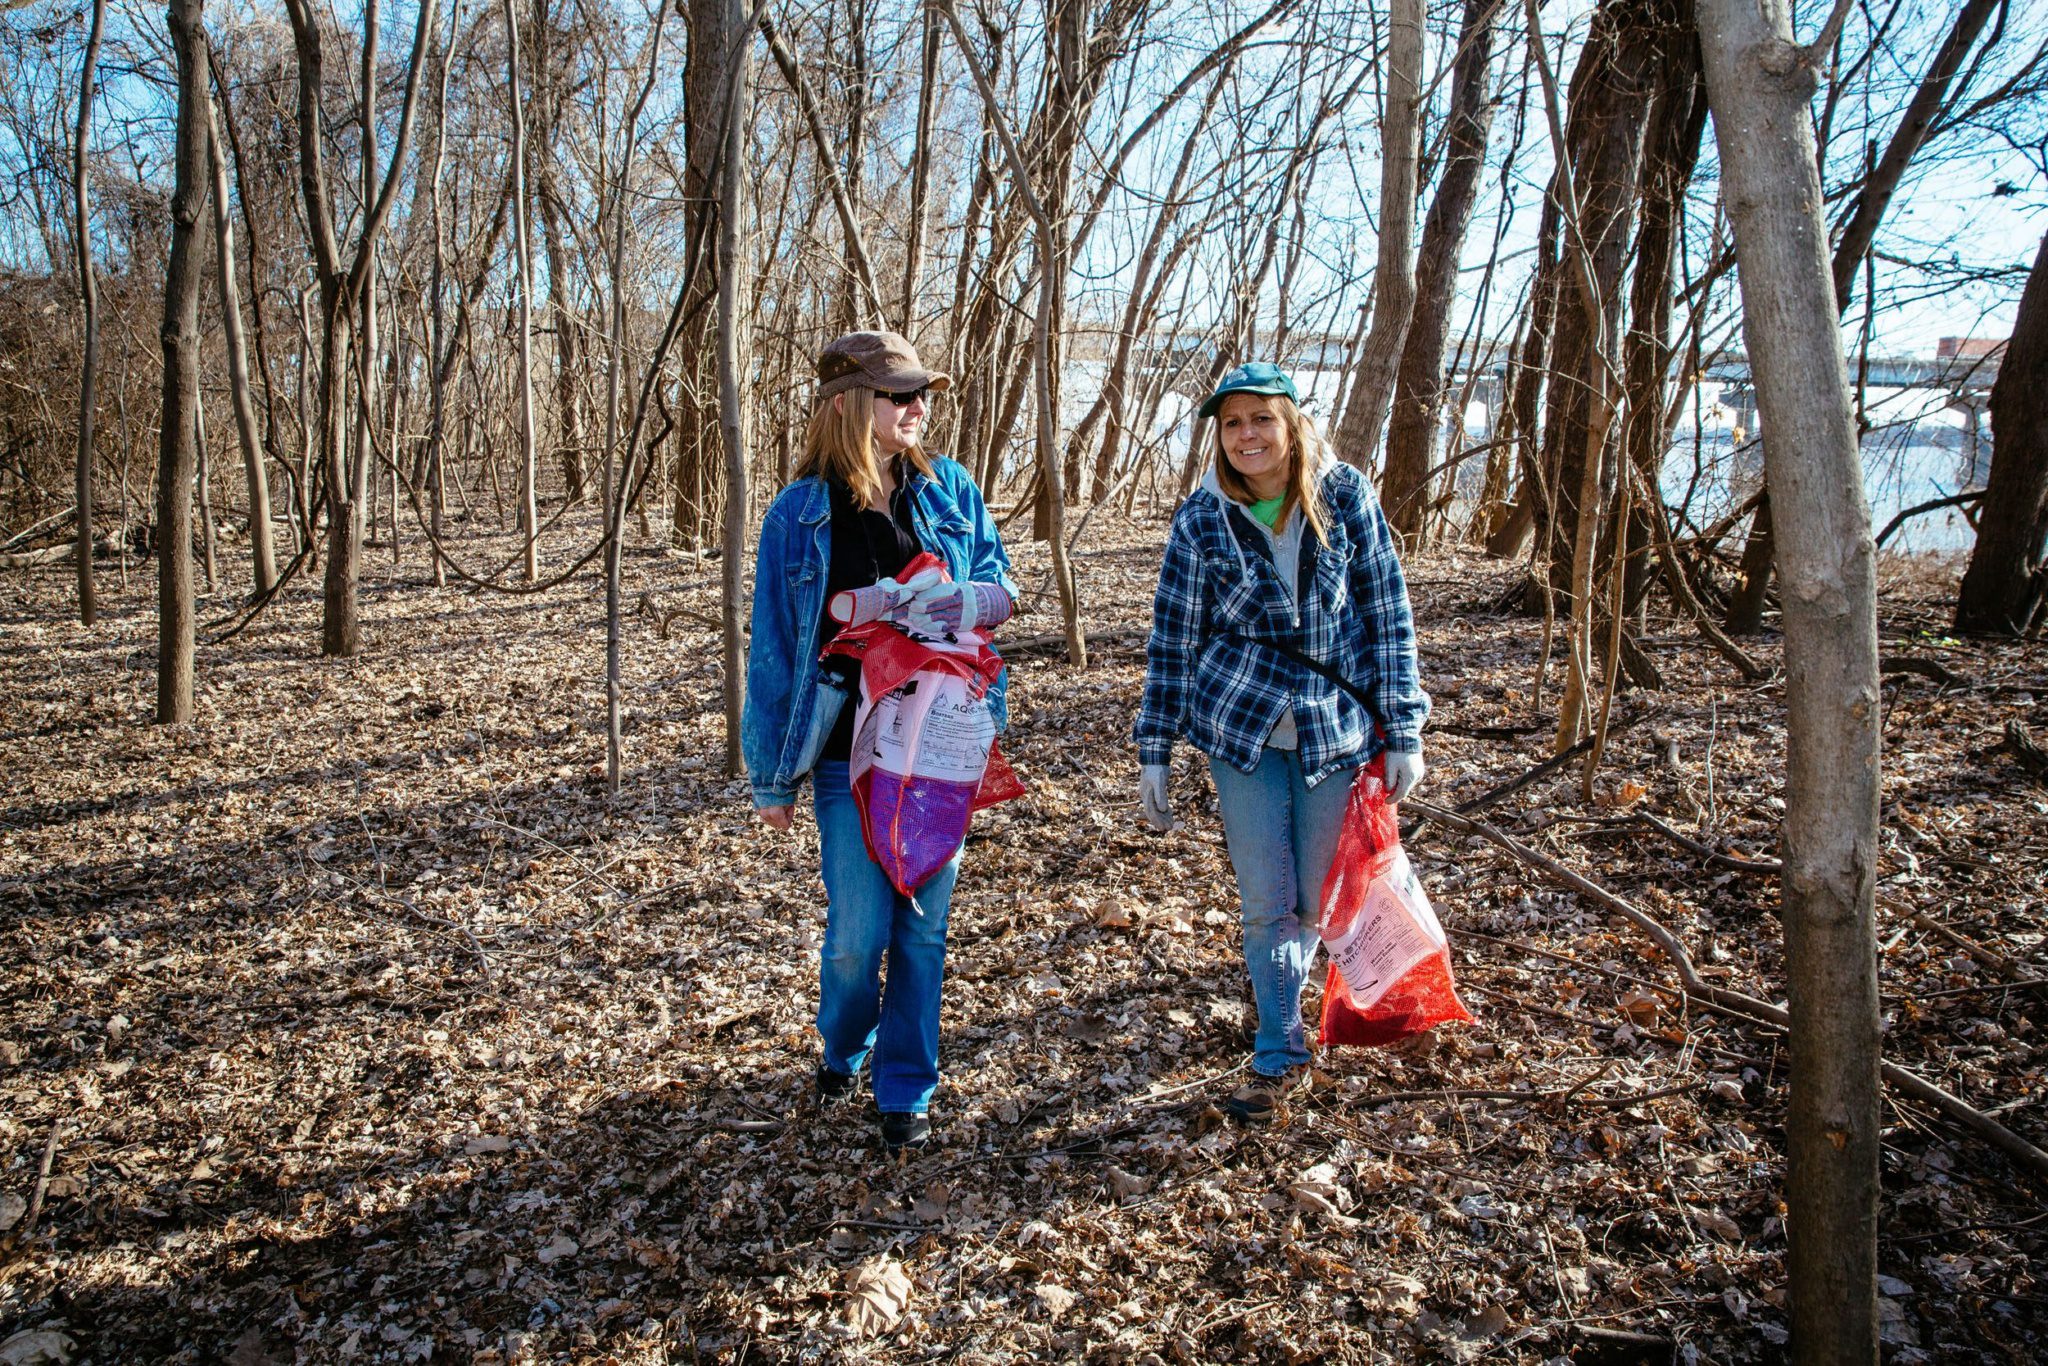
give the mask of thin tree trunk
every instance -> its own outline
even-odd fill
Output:
[[[227,170],[211,98],[208,105],[210,155],[219,294],[232,406],[247,482],[254,596],[268,595],[276,580],[268,480],[253,403],[235,265],[233,222],[229,207]]]
[[[1792,43],[1788,0],[1698,0],[1698,22],[1728,210],[1738,244],[1744,334],[1766,430],[1766,471],[1775,490],[1786,621],[1788,747],[1783,886],[1791,1034],[1787,1199],[1788,1264],[1794,1355],[1802,1363],[1872,1363],[1878,1359],[1876,1293],[1880,1123],[1879,1022],[1873,907],[1878,825],[1880,723],[1873,545],[1830,271],[1810,109],[1814,57]]]
[[[719,214],[718,349],[726,501],[722,541],[722,630],[726,735],[725,772],[735,777],[745,773],[741,738],[746,666],[746,611],[745,572],[748,520],[746,423],[742,389],[746,343],[743,337],[744,303],[740,296],[746,277],[743,253],[746,186],[743,171],[751,129],[751,45],[742,0],[726,0],[729,47],[725,62],[731,87],[727,109]]]
[[[950,0],[934,0],[948,20],[1009,163],[1017,194],[1021,196],[1039,231],[1039,300],[1032,342],[1038,401],[1037,465],[1046,501],[1049,549],[1065,627],[1069,663],[1078,669],[1087,667],[1087,648],[1075,584],[1064,536],[1064,507],[1053,393],[1050,324],[1055,304],[1056,282],[1067,266],[1058,228],[1032,188],[1030,172],[1002,113],[996,95]]]
[[[208,594],[216,592],[218,579],[216,523],[211,502],[210,485],[210,465],[203,399],[194,405],[195,481],[199,514],[203,570]]]
[[[83,318],[83,338],[75,476],[75,550],[80,623],[90,627],[97,620],[93,565],[93,526],[92,473],[98,361],[99,303],[90,231],[88,151],[105,12],[105,0],[93,0],[86,52],[81,75],[79,103],[73,147],[73,223]]]
[[[1955,619],[1956,630],[2017,635],[2028,629],[2048,594],[2048,565],[2044,565],[2044,543],[2048,543],[2048,237],[2044,237],[2020,302],[2018,315],[1990,396],[1994,450],[1974,549],[1960,588]]]
[[[1338,441],[1340,456],[1362,469],[1371,469],[1394,389],[1396,373],[1415,300],[1414,234],[1419,154],[1420,97],[1424,9],[1423,0],[1390,0],[1385,109],[1383,118],[1380,221],[1373,319],[1358,362]]]
[[[1421,536],[1428,496],[1424,475],[1434,464],[1434,438],[1444,397],[1446,349],[1459,262],[1483,169],[1493,110],[1488,90],[1497,0],[1467,0],[1452,77],[1444,171],[1424,227],[1415,280],[1413,315],[1398,362],[1380,496],[1393,531],[1412,542]]]
[[[616,797],[622,777],[622,653],[621,604],[624,520],[632,471],[619,462],[621,386],[626,347],[625,256],[638,148],[639,121],[655,82],[669,6],[659,8],[650,40],[646,78],[627,117],[611,212],[610,302],[606,407],[606,438],[602,464],[603,494],[608,538],[605,553],[607,617],[606,658],[607,752],[607,790]]]
[[[1876,232],[1913,159],[1925,144],[1967,54],[1991,16],[2010,0],[1967,0],[1955,13],[1955,20],[1881,156],[1866,179],[1835,248],[1831,263],[1831,277],[1838,313],[1848,307],[1855,275],[1874,243]],[[1742,559],[1742,574],[1727,611],[1726,628],[1733,635],[1756,634],[1761,628],[1765,599],[1775,558],[1774,521],[1770,503],[1767,443],[1765,496],[1758,504]]]
[[[917,124],[912,156],[912,179],[899,331],[915,343],[918,291],[925,246],[934,134],[940,92],[938,76],[942,32],[939,24],[927,8],[922,14],[922,51]]]
[[[208,39],[203,24],[204,0],[171,0],[167,13],[178,91],[174,161],[175,179],[170,208],[172,231],[166,274],[162,331],[163,391],[158,482],[159,629],[157,723],[182,724],[193,719],[195,621],[192,552],[192,487],[195,471],[199,370],[198,299],[200,286],[199,223],[207,195],[208,130],[205,112]]]
[[[538,553],[537,462],[532,385],[532,303],[533,279],[525,177],[526,136],[521,77],[520,38],[514,0],[500,0],[507,34],[511,132],[512,202],[519,295],[517,356],[520,433],[520,529],[524,537],[522,565],[525,581],[534,583],[539,577]]]

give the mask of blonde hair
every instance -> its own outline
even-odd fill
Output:
[[[802,451],[793,472],[796,478],[815,476],[845,483],[862,509],[875,509],[881,502],[881,476],[873,438],[873,404],[877,390],[856,386],[819,400],[806,429]],[[913,445],[902,454],[919,472],[930,478],[934,472],[929,458],[920,445]]]
[[[1311,420],[1284,394],[1246,394],[1272,406],[1287,434],[1290,465],[1282,505],[1275,523],[1276,530],[1284,530],[1290,516],[1298,506],[1318,541],[1327,544],[1327,513],[1320,494],[1320,472],[1327,461],[1326,446]],[[1220,410],[1213,427],[1217,483],[1232,500],[1248,504],[1257,501],[1248,483],[1230,462],[1224,449]]]

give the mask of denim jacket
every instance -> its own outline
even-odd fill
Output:
[[[818,635],[830,556],[830,498],[824,480],[807,476],[782,489],[766,515],[758,542],[742,740],[743,751],[756,806],[791,805],[802,778],[811,771],[847,697],[836,687],[820,682]],[[913,527],[923,548],[943,558],[954,581],[996,583],[1020,600],[1008,559],[978,487],[962,464],[946,457],[932,456],[933,477],[908,472]],[[1006,672],[991,689],[990,700],[999,731],[1007,726]]]
[[[1164,553],[1147,651],[1147,668],[1134,735],[1142,764],[1167,764],[1174,740],[1184,736],[1207,754],[1246,772],[1256,766],[1275,723],[1292,708],[1302,768],[1311,785],[1342,766],[1370,760],[1381,748],[1418,752],[1430,701],[1420,685],[1413,620],[1395,542],[1372,488],[1357,470],[1334,462],[1323,470],[1321,491],[1327,514],[1327,545],[1311,534],[1302,537],[1296,594],[1291,596],[1272,559],[1271,543],[1209,477],[1175,514]],[[1327,679],[1259,642],[1276,641],[1354,681],[1374,702],[1372,714]]]

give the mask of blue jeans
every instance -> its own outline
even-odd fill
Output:
[[[872,1090],[882,1113],[926,1113],[938,1081],[940,1003],[949,901],[959,867],[958,853],[916,891],[916,905],[896,890],[868,852],[846,762],[820,762],[812,776],[828,905],[826,931],[821,953],[818,1023],[825,1066],[844,1075],[855,1075],[872,1050]]]
[[[1214,758],[1211,763],[1228,850],[1240,893],[1245,955],[1259,1016],[1253,1069],[1272,1077],[1310,1061],[1300,1010],[1303,987],[1317,947],[1321,887],[1338,842],[1355,766],[1341,767],[1312,788],[1306,785],[1297,751],[1266,748],[1250,774]]]

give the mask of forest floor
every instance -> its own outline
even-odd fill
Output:
[[[628,556],[630,590],[697,615],[627,620],[625,783],[615,800],[604,787],[603,593],[590,575],[534,596],[477,595],[374,558],[362,594],[368,649],[347,662],[319,657],[317,585],[298,584],[238,638],[199,649],[197,721],[154,727],[154,564],[99,577],[110,606],[96,629],[75,624],[66,570],[0,575],[0,1360],[21,1361],[579,1361],[1775,1361],[1786,1343],[1782,1037],[1687,1007],[1648,937],[1487,842],[1424,825],[1409,839],[1476,1020],[1392,1050],[1335,1050],[1277,1127],[1241,1130],[1217,1110],[1245,1063],[1247,1006],[1233,889],[1205,769],[1184,752],[1175,787],[1186,829],[1159,836],[1138,820],[1130,733],[1162,525],[1103,523],[1076,556],[1095,649],[1085,672],[1030,639],[1058,630],[1042,553],[1012,527],[1030,611],[1006,629],[1014,680],[1009,753],[1029,795],[977,817],[955,901],[934,1145],[902,1163],[884,1157],[862,1104],[822,1109],[810,1089],[821,892],[807,807],[789,837],[752,821],[744,784],[724,775],[715,562],[646,549]],[[2000,743],[2009,720],[2048,732],[2048,648],[1949,640],[1950,571],[1886,564],[1882,650],[1940,666],[1887,675],[1878,926],[1887,1054],[2043,1145],[2048,793]],[[1624,694],[1590,803],[1573,767],[1487,805],[1482,817],[1627,898],[1675,933],[1711,979],[1777,1001],[1784,986],[1775,856],[1785,754],[1782,680],[1747,686],[1682,624],[1659,620],[1646,642],[1667,686]],[[2048,1224],[2041,1182],[1934,1112],[1892,1095],[1885,1108],[1881,1272],[1888,1361],[2027,1362],[2048,1357]],[[1524,773],[1547,754],[1558,673],[1533,704],[1541,624],[1496,610],[1518,569],[1448,551],[1410,565],[1433,715],[1425,797],[1456,806]],[[1716,853],[1711,859],[1653,829],[1648,814]]]

